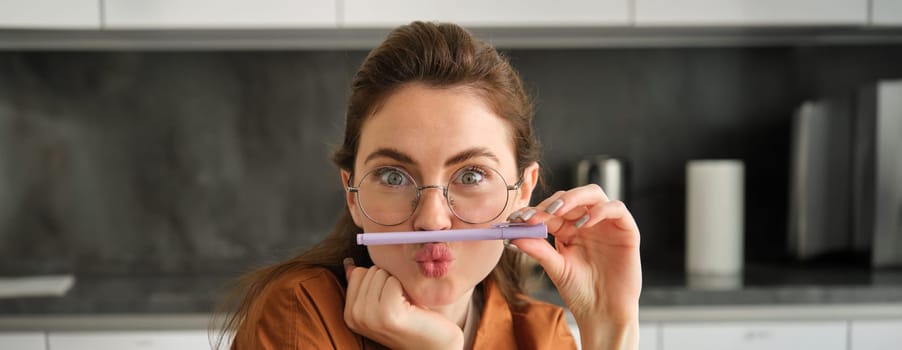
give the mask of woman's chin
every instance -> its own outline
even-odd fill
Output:
[[[426,283],[430,285],[418,285],[411,288],[405,288],[411,303],[420,306],[430,308],[446,306],[455,302],[462,296],[463,292],[452,286],[447,284],[443,285],[439,285],[432,283]]]

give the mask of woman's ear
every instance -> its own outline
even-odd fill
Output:
[[[520,188],[518,192],[516,207],[524,207],[529,205],[532,193],[537,185],[539,177],[539,165],[537,162],[533,162],[523,170],[523,180]]]
[[[341,175],[342,185],[345,191],[346,203],[353,220],[356,226],[362,227],[360,217],[359,219],[360,211],[356,204],[356,197],[353,192],[348,191],[349,180],[351,175],[347,170],[341,170],[340,173]]]

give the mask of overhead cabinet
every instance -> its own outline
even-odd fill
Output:
[[[64,1],[52,0],[1,0],[0,5],[0,29],[8,28],[27,29],[39,28],[44,29],[100,29],[101,25],[100,14],[100,3],[96,0],[68,0]]]
[[[871,20],[874,25],[898,26],[902,25],[902,0],[872,0],[871,13]]]
[[[236,0],[104,0],[105,28],[112,29],[237,29],[262,28],[335,28],[337,24],[337,0],[258,0],[252,1]]]
[[[534,0],[500,0],[496,1],[474,0],[444,1],[438,0],[344,0],[343,19],[339,25],[346,27],[392,27],[410,22],[414,20],[454,22],[465,26],[490,27],[506,26],[517,27],[569,26],[624,26],[630,24],[629,13],[629,0],[568,0],[556,1]]]
[[[46,350],[46,335],[42,332],[0,332],[0,349],[32,350]]]
[[[637,26],[807,26],[864,25],[868,24],[868,0],[635,0],[635,22]]]
[[[902,26],[902,0],[565,0],[557,1],[535,0],[463,0],[455,1],[433,0],[199,0],[0,0],[0,29],[285,29],[390,28],[416,20],[453,22],[470,27],[544,28],[549,27],[633,27],[685,26],[689,27],[732,26]]]

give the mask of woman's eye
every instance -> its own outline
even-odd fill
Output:
[[[381,183],[386,184],[392,186],[404,186],[409,184],[409,182],[406,175],[398,170],[391,169],[387,169],[380,172],[379,177]]]
[[[473,185],[478,184],[482,182],[484,178],[484,173],[475,169],[470,170],[466,170],[461,172],[458,177],[457,182],[464,185]]]

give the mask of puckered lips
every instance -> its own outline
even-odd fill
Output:
[[[446,275],[449,271],[450,265],[454,259],[452,251],[448,245],[444,243],[426,243],[416,252],[415,259],[420,271],[425,277],[434,278],[440,278]]]

